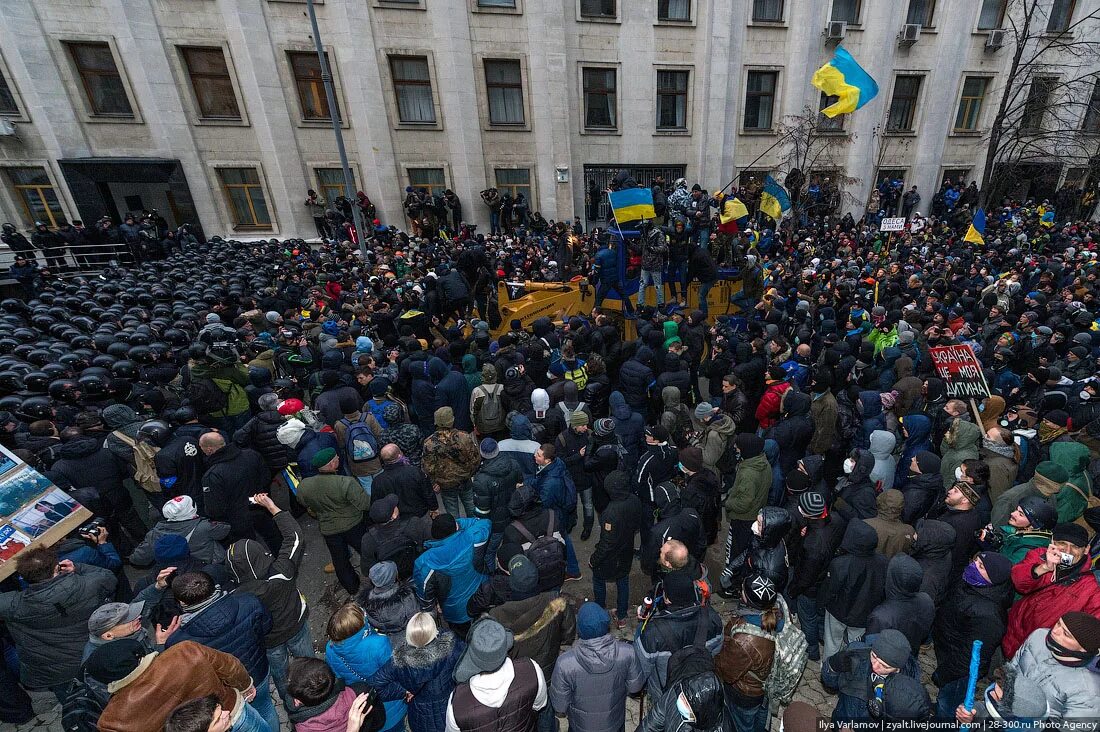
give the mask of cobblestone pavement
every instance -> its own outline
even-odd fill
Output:
[[[306,544],[300,585],[312,603],[310,621],[315,649],[323,656],[325,624],[331,612],[348,598],[336,582],[334,576],[323,573],[323,567],[329,560],[327,551],[313,521],[307,518],[303,522]],[[809,703],[825,717],[831,713],[836,697],[827,693],[820,684],[820,664],[810,661],[795,699]],[[41,702],[41,713],[33,720],[23,725],[0,724],[0,732],[16,732],[61,731],[60,710],[50,693],[36,700],[36,712]],[[587,542],[575,541],[583,576],[582,581],[566,583],[563,591],[580,603],[592,596],[591,577],[587,563],[596,542],[596,534]],[[639,605],[649,589],[648,579],[635,564],[631,579],[631,609]],[[934,656],[929,648],[921,652],[922,679],[934,701],[935,689],[929,677],[935,667]],[[721,567],[721,550],[717,544],[707,555],[707,566],[711,577],[717,577]],[[633,731],[639,722],[639,702],[627,700],[627,731]],[[714,607],[723,615],[731,606],[730,602],[716,595],[712,599]],[[635,624],[632,619],[626,628],[618,633],[626,640],[632,640]],[[284,723],[283,729],[288,730],[279,700],[276,695],[276,704]],[[143,575],[140,570],[128,569],[134,579]],[[615,592],[613,585],[609,590],[609,604]],[[562,721],[562,729],[568,726]]]

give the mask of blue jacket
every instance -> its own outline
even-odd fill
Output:
[[[466,607],[468,601],[487,577],[476,569],[475,552],[485,547],[491,530],[491,521],[483,519],[457,518],[458,531],[445,539],[426,541],[425,550],[415,561],[413,579],[418,596],[423,605],[433,597],[433,591],[428,585],[434,573],[444,574],[449,581],[449,587],[444,598],[439,598],[443,616],[450,623],[464,623],[470,620]]]
[[[931,441],[932,421],[927,415],[912,413],[903,417],[903,425],[907,436],[902,447],[902,453],[899,459],[895,476],[894,487],[899,488],[903,486],[908,478],[908,472],[911,459],[920,451],[932,451]]]
[[[645,346],[639,346],[633,358],[625,362],[619,370],[619,382],[620,390],[628,405],[634,410],[645,410],[648,406],[649,389],[655,384],[655,377],[652,367],[654,358],[652,350]]]
[[[643,448],[645,423],[643,416],[628,405],[622,393],[614,390],[609,396],[609,403],[611,415],[615,422],[616,434],[628,455],[628,465],[634,465],[637,461]]]
[[[387,637],[374,631],[367,625],[362,631],[338,643],[327,642],[324,659],[337,676],[347,684],[367,683],[377,691],[384,703],[386,715],[385,731],[404,724],[407,708],[404,698],[405,688],[392,679],[392,647]]]
[[[595,264],[599,283],[606,285],[616,286],[620,283],[619,264],[618,252],[609,247],[600,248],[595,256]]]
[[[444,361],[436,357],[431,357],[428,363],[429,374],[435,386],[435,409],[446,406],[451,407],[454,413],[455,428],[468,431],[473,428],[469,407],[470,388],[462,374],[448,367]]]
[[[560,526],[569,526],[564,520],[576,510],[576,488],[563,461],[559,458],[555,458],[550,464],[538,471],[534,477],[526,479],[525,483],[532,486],[539,496],[543,507],[557,512],[557,519]]]
[[[271,629],[272,618],[257,597],[251,593],[233,591],[194,616],[184,615],[179,629],[171,635],[165,645],[165,649],[181,642],[190,640],[234,656],[244,665],[257,687],[268,677],[269,670],[264,639]]]

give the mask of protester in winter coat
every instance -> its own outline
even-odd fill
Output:
[[[678,457],[677,448],[671,441],[669,431],[660,425],[646,427],[644,447],[636,466],[631,473],[633,477],[633,491],[642,501],[643,505],[653,506],[653,492],[657,485],[672,478],[676,472]]]
[[[921,565],[923,572],[921,591],[929,595],[937,607],[941,604],[954,580],[953,569],[953,553],[955,541],[955,531],[952,526],[941,521],[925,520],[921,524],[910,550],[912,556]]]
[[[534,456],[539,447],[540,443],[532,439],[531,423],[523,414],[513,413],[508,420],[510,437],[499,442],[498,447],[502,456],[514,462],[521,470],[524,477],[529,477],[534,475],[536,471]]]
[[[230,524],[229,541],[259,535],[272,550],[278,550],[279,535],[269,514],[247,502],[249,497],[266,491],[271,479],[262,457],[253,450],[243,450],[233,444],[227,444],[218,432],[208,432],[199,438],[199,447],[205,455],[205,471],[202,477],[203,503],[202,512],[207,518]]]
[[[819,644],[823,636],[824,607],[819,601],[819,589],[825,579],[831,560],[839,549],[845,532],[846,522],[838,516],[829,514],[824,498],[817,491],[809,490],[799,496],[793,523],[789,551],[793,577],[787,589],[788,595],[795,600],[796,608],[808,644],[807,655],[812,660],[820,660]]]
[[[785,508],[766,506],[759,511],[751,529],[752,538],[748,546],[739,554],[728,559],[719,581],[724,596],[736,594],[744,577],[756,573],[768,577],[779,591],[785,591],[789,580],[789,561],[784,540],[791,526],[791,516]]]
[[[908,553],[915,533],[914,528],[900,520],[903,511],[904,497],[900,491],[890,489],[882,492],[876,497],[877,513],[875,517],[863,520],[873,528],[878,536],[877,552],[889,558],[900,553]]]
[[[485,572],[491,575],[496,565],[496,554],[502,540],[504,529],[510,519],[508,508],[510,499],[517,486],[523,482],[524,474],[515,460],[509,454],[501,451],[497,442],[492,437],[486,437],[481,442],[479,449],[483,461],[478,471],[471,480],[476,518],[489,520],[492,528],[484,560],[486,564]]]
[[[635,536],[645,528],[641,501],[630,491],[630,483],[626,473],[614,470],[604,483],[610,500],[599,518],[599,537],[589,562],[593,575],[593,596],[595,603],[602,607],[606,606],[606,582],[616,582],[616,620],[620,628],[625,625],[629,600],[629,577],[632,564]]]
[[[691,412],[687,406],[682,402],[680,390],[676,387],[664,387],[661,392],[662,405],[663,409],[660,419],[660,425],[668,431],[671,439],[678,449],[687,446],[692,431]],[[731,419],[735,419],[731,413]]]
[[[531,659],[539,666],[545,678],[551,677],[562,646],[569,646],[576,638],[576,612],[574,602],[571,597],[553,590],[518,599],[513,599],[489,610],[488,615],[513,634],[515,641],[509,655],[514,661],[523,658]],[[531,590],[529,585],[520,590]]]
[[[480,465],[481,458],[475,438],[471,434],[454,428],[454,411],[448,407],[441,407],[434,414],[435,432],[423,441],[422,469],[441,494],[445,509],[456,516],[462,508],[470,518],[474,515],[472,492],[468,482]]]
[[[909,413],[900,419],[900,426],[903,442],[900,456],[897,460],[897,471],[893,487],[904,489],[909,475],[910,461],[921,452],[932,452],[932,446],[930,435],[932,427],[932,422],[930,418],[920,413]]]
[[[991,524],[984,528],[979,539],[982,548],[997,551],[1006,557],[1014,564],[1023,560],[1027,553],[1036,548],[1045,548],[1051,541],[1051,531],[1057,522],[1055,508],[1046,500],[1038,496],[1029,496],[1024,498],[1010,515],[1007,524],[994,528]]]
[[[838,689],[839,697],[831,718],[834,724],[863,720],[925,720],[932,710],[931,702],[919,679],[919,668],[913,661],[907,640],[900,632],[891,629],[849,645],[822,663],[822,680],[825,685]]]
[[[847,643],[862,636],[871,611],[883,601],[888,560],[876,552],[877,536],[872,528],[863,521],[856,519],[848,523],[841,545],[842,554],[831,561],[827,574],[818,594],[818,601],[825,609],[824,658],[828,659]]]
[[[793,470],[798,459],[807,454],[814,430],[814,424],[810,416],[811,399],[808,395],[790,388],[782,395],[781,402],[783,415],[766,434],[767,438],[776,440],[780,450],[779,465],[784,475]]]
[[[950,719],[964,696],[969,674],[972,643],[976,640],[982,640],[978,670],[980,679],[987,674],[993,656],[1005,632],[1007,609],[1012,600],[1011,563],[1006,557],[992,552],[981,552],[964,572],[963,578],[952,587],[938,610],[932,627],[937,665],[932,680],[940,689],[937,701],[938,717]]]
[[[376,502],[388,495],[396,495],[401,515],[408,517],[421,517],[436,509],[437,503],[431,482],[421,469],[412,463],[396,444],[383,444],[379,453],[383,470],[374,477],[371,490],[372,502]]]
[[[536,453],[535,458],[538,471],[533,479],[527,478],[524,485],[532,487],[544,507],[556,511],[557,525],[561,526],[566,547],[566,580],[580,579],[580,571],[572,541],[568,533],[575,524],[576,502],[576,489],[562,461],[555,456],[553,444],[546,443]]]
[[[612,391],[609,400],[611,418],[615,424],[615,433],[626,452],[626,459],[628,464],[635,465],[644,444],[644,435],[645,421],[643,415],[628,405],[621,392]]]
[[[761,430],[765,431],[773,427],[780,417],[782,410],[782,396],[791,386],[787,379],[787,373],[779,366],[770,366],[765,381],[765,390],[755,410],[755,418]]]
[[[725,513],[730,525],[727,541],[727,559],[740,553],[747,546],[751,536],[750,528],[759,510],[766,503],[772,482],[772,469],[764,453],[764,440],[758,436],[744,433],[736,436],[735,445],[740,458],[733,486],[727,495],[724,504]]]
[[[433,615],[422,612],[411,617],[404,632],[404,642],[395,646],[392,658],[392,676],[402,687],[416,691],[408,707],[408,722],[411,729],[427,732],[443,732],[446,724],[447,703],[454,688],[453,672],[467,646],[449,630],[439,630]]]
[[[1050,460],[1066,469],[1067,473],[1066,485],[1057,493],[1058,517],[1059,522],[1076,521],[1082,514],[1087,506],[1088,498],[1094,491],[1088,468],[1091,458],[1090,448],[1079,442],[1066,441],[1050,444]]]
[[[877,430],[871,433],[869,441],[869,452],[874,456],[875,464],[869,476],[878,491],[888,490],[893,487],[897,465],[893,453],[896,443],[896,438],[893,433],[883,430]]]
[[[287,717],[297,732],[378,732],[385,724],[385,708],[377,699],[377,694],[371,686],[361,681],[346,683],[322,660],[311,656],[291,659],[288,686],[292,699],[286,706]]]
[[[982,433],[979,427],[971,422],[956,418],[947,431],[940,445],[941,463],[941,477],[943,481],[943,488],[948,489],[957,479],[955,474],[957,468],[961,466],[964,461],[979,458],[978,448],[981,442]]]
[[[411,581],[400,578],[396,564],[391,561],[380,561],[369,567],[370,590],[365,593],[361,592],[358,601],[364,612],[365,622],[379,632],[387,636],[395,648],[400,645],[400,640],[411,617],[420,611],[419,601]]]
[[[392,676],[392,650],[389,640],[365,624],[363,611],[357,604],[349,603],[337,609],[330,618],[327,628],[329,639],[325,649],[325,661],[345,683],[367,682],[376,690],[385,708],[386,718],[382,731],[401,728],[404,723],[407,711],[405,696],[407,690]]]
[[[935,616],[935,608],[931,597],[920,590],[923,578],[923,571],[918,562],[907,554],[899,554],[891,558],[887,568],[885,598],[869,615],[866,628],[866,635],[879,633],[888,628],[900,630],[909,641],[914,654],[919,654],[920,646],[928,636]]]
[[[611,635],[610,630],[611,617],[598,602],[587,602],[578,610],[576,622],[578,641],[559,657],[552,676],[549,693],[555,712],[569,721],[569,728],[578,732],[624,732],[626,696],[639,692],[645,682],[640,664],[630,644]]]
[[[985,524],[977,507],[980,499],[973,489],[972,485],[964,481],[958,481],[948,490],[942,502],[936,505],[929,511],[927,518],[944,522],[955,529],[955,543],[952,553],[952,578],[958,577],[977,549],[977,533]]]
[[[1062,490],[1072,490],[1064,485],[1069,477],[1068,471],[1062,466],[1054,462],[1046,461],[1036,465],[1034,474],[1030,479],[1007,490],[994,502],[991,513],[990,523],[995,526],[1006,525],[1012,512],[1025,498],[1036,497],[1046,501],[1057,513],[1058,505],[1058,496]]]
[[[642,570],[656,580],[658,576],[658,561],[661,548],[667,541],[674,539],[683,543],[692,555],[698,559],[704,555],[706,546],[701,520],[694,509],[682,507],[679,487],[670,481],[658,486],[655,495],[655,524],[643,534],[639,563]]]
[[[721,517],[721,500],[722,486],[719,476],[705,468],[701,450],[695,446],[680,450],[679,469],[686,477],[686,481],[681,490],[681,501],[683,506],[693,509],[699,516],[703,527],[705,542],[709,546],[716,541]]]
[[[837,497],[835,507],[836,512],[848,520],[873,518],[877,512],[876,494],[870,476],[876,462],[873,456],[868,450],[858,449],[853,451],[844,462],[843,468],[845,475],[837,484],[836,489]]]
[[[151,565],[154,560],[154,547],[158,539],[166,535],[179,535],[184,537],[190,549],[190,554],[197,560],[205,564],[224,561],[224,550],[220,542],[226,539],[230,530],[229,524],[211,521],[198,516],[196,507],[190,496],[178,496],[164,504],[161,510],[164,520],[158,522],[146,535],[143,541],[130,554],[129,561],[133,566],[144,567]]]
[[[923,518],[935,503],[942,489],[942,478],[940,474],[941,459],[932,452],[925,450],[917,453],[904,465],[899,465],[899,471],[903,466],[906,471],[906,477],[902,484],[903,499],[902,522],[912,525]]]
[[[357,480],[350,476],[337,474],[340,462],[335,450],[327,448],[316,453],[312,461],[319,474],[302,480],[297,493],[299,501],[317,517],[319,530],[329,551],[337,578],[343,588],[352,596],[359,591],[360,577],[351,564],[349,550],[359,551],[367,525],[367,512],[371,500]]]
[[[983,437],[979,457],[990,469],[989,489],[989,499],[995,503],[999,496],[1016,484],[1019,458],[1019,451],[1014,442],[1013,432],[998,426],[988,429]]]
[[[490,521],[472,518],[457,519],[444,512],[433,519],[430,540],[425,543],[425,551],[415,560],[413,580],[423,609],[430,612],[438,605],[449,626],[461,637],[469,627],[470,617],[467,613],[467,602],[485,578],[479,568],[484,566],[484,554],[491,528]]]
[[[704,465],[716,475],[722,476],[722,470],[719,466],[728,450],[732,449],[732,443],[736,434],[736,425],[731,418],[714,408],[707,402],[702,402],[695,407],[694,417],[701,427],[701,431],[696,445],[701,449]]]

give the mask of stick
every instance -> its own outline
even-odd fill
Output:
[[[968,680],[966,692],[963,704],[964,708],[969,712],[974,712],[974,700],[979,671],[980,655],[982,644],[982,640],[973,640]],[[969,729],[969,725],[965,724],[960,727],[964,731]]]
[[[982,424],[982,419],[980,410],[975,398],[971,397],[969,401],[976,420],[976,424],[980,427]]]

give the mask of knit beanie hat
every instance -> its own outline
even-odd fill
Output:
[[[1057,541],[1067,542],[1077,547],[1088,547],[1089,543],[1087,530],[1081,525],[1074,523],[1060,523],[1053,528],[1052,533],[1052,541],[1059,542]]]
[[[1090,654],[1096,654],[1100,649],[1100,620],[1091,614],[1083,612],[1067,612],[1060,618],[1073,638]]]
[[[752,433],[741,433],[736,436],[735,443],[741,454],[741,459],[748,459],[760,455],[764,450],[764,439]]]
[[[482,458],[487,459],[493,458],[499,455],[499,448],[498,443],[494,438],[486,437],[480,443],[479,448]]]
[[[999,585],[1009,581],[1012,567],[1012,561],[1006,556],[998,552],[986,551],[978,554],[979,557],[992,585]]]
[[[373,586],[378,589],[386,587],[396,582],[398,575],[398,570],[396,564],[391,561],[382,561],[374,564],[370,569],[368,575]]]
[[[922,450],[916,454],[916,461],[921,474],[932,474],[940,472],[941,462],[940,457],[930,451]]]
[[[589,601],[584,603],[577,612],[576,621],[576,629],[578,637],[583,640],[598,638],[608,634],[610,626],[610,616],[606,609],[594,602]]]
[[[1043,420],[1048,421],[1062,428],[1067,428],[1069,421],[1069,416],[1064,410],[1052,410],[1043,417]]]
[[[968,501],[972,506],[976,506],[979,502],[980,498],[973,485],[965,481],[957,481],[951,486],[958,490]]]
[[[580,426],[587,426],[589,423],[589,419],[588,414],[580,410],[574,410],[569,417],[569,426],[573,427]]]
[[[792,494],[798,495],[807,491],[811,485],[811,478],[805,473],[797,469],[790,472],[786,477],[786,486],[788,491]]]
[[[807,519],[819,519],[827,516],[827,507],[825,499],[816,491],[804,491],[798,498],[798,506],[800,514]]]
[[[603,418],[597,419],[594,425],[594,431],[597,436],[604,437],[608,436],[614,433],[615,425],[613,418]]]
[[[191,497],[184,495],[180,495],[166,502],[162,509],[162,514],[166,520],[171,522],[182,521],[192,519],[197,516],[197,510]]]
[[[712,415],[714,408],[709,402],[701,402],[695,407],[694,414],[695,418],[701,421],[708,418]]]
[[[317,451],[312,457],[310,461],[311,466],[316,469],[319,469],[325,466],[337,456],[336,450],[332,448],[324,448]]]
[[[769,609],[774,605],[777,595],[776,587],[774,581],[762,574],[755,572],[745,577],[742,583],[742,589],[743,595],[748,605],[759,610]]]
[[[454,427],[454,413],[452,407],[446,406],[436,410],[434,414],[434,423],[437,429],[448,429]]]
[[[688,447],[679,451],[679,461],[682,466],[693,473],[697,473],[704,469],[702,450],[697,447]]]
[[[879,632],[872,644],[872,651],[885,663],[894,668],[900,669],[904,667],[910,658],[911,648],[909,643],[904,634],[898,630],[890,628]]]
[[[433,540],[439,540],[449,537],[457,531],[457,525],[453,516],[448,513],[443,513],[438,515],[432,520],[431,527],[431,536]]]

